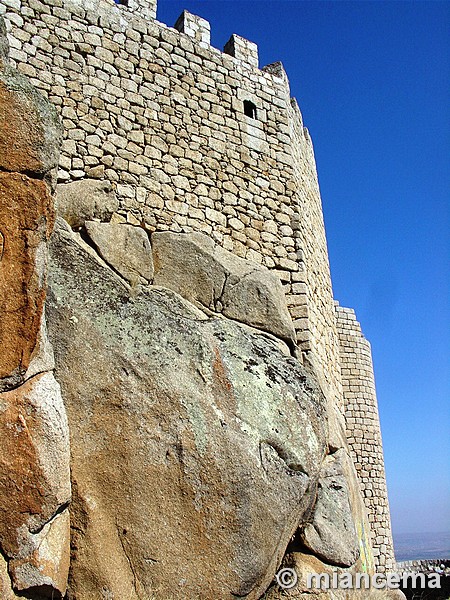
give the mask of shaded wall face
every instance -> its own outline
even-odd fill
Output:
[[[392,570],[395,565],[383,454],[379,417],[370,344],[364,337],[353,310],[337,306],[336,310],[340,345],[341,366],[347,438],[358,475],[372,530],[374,553],[378,571]]]
[[[302,125],[297,104],[293,101],[290,110],[290,119],[294,173],[297,188],[298,216],[295,232],[298,243],[298,252],[299,272],[296,277],[301,283],[292,286],[293,296],[287,299],[292,303],[291,313],[295,320],[299,344],[303,351],[311,353],[314,360],[314,366],[321,377],[323,386],[329,398],[342,408],[342,392],[339,359],[339,346],[336,323],[321,198],[319,189],[313,149],[309,133]]]

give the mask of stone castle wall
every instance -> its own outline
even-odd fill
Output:
[[[287,78],[280,64],[259,71],[257,46],[235,35],[225,47],[234,57],[209,46],[209,23],[186,12],[178,19],[176,31],[124,7],[102,0],[65,1],[59,0],[8,0],[1,7],[10,30],[11,60],[59,108],[65,132],[59,175],[60,183],[88,177],[105,178],[116,183],[122,217],[132,223],[145,223],[147,230],[201,231],[212,236],[218,244],[240,256],[277,270],[284,286],[302,350],[313,351],[335,398],[340,397],[337,340],[328,333],[333,326],[333,303],[320,196],[311,141],[295,102],[292,106]],[[256,119],[244,114],[244,102],[251,102],[256,110]]]
[[[347,438],[359,479],[374,537],[373,541],[374,555],[380,567],[392,570],[395,566],[388,497],[386,484],[383,451],[370,343],[364,337],[353,310],[336,305],[336,311],[340,344],[341,367],[344,403],[344,411],[347,429]]]
[[[225,249],[276,271],[282,281],[301,350],[311,356],[330,397],[343,407],[340,354],[321,202],[312,144],[295,100],[291,99],[287,77],[279,62],[259,70],[257,46],[233,34],[223,53],[211,46],[208,22],[185,11],[173,29],[155,21],[156,3],[130,0],[127,7],[108,0],[3,0],[0,10],[8,24],[12,63],[57,105],[65,130],[58,180],[62,183],[88,178],[109,179],[115,186],[120,205],[114,220],[143,225],[148,231],[205,232]],[[353,423],[348,420],[349,436]]]
[[[295,303],[291,308],[291,313],[295,319],[298,340],[303,351],[311,352],[317,363],[318,370],[324,375],[324,385],[328,388],[327,393],[342,408],[342,393],[339,354],[339,349],[326,239],[321,200],[313,149],[309,139],[308,131],[302,127],[301,115],[295,99],[292,103],[290,121],[292,125],[292,150],[294,158],[294,176],[297,190],[298,210],[295,227],[298,240],[297,256],[301,286],[293,287],[294,295],[287,301]],[[299,304],[300,293],[305,293],[306,300]],[[295,311],[304,311],[300,315]]]

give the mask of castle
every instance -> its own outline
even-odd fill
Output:
[[[109,180],[115,187],[120,206],[114,217],[117,222],[143,225],[147,231],[202,232],[212,237],[217,245],[274,271],[282,282],[300,350],[315,365],[326,393],[345,418],[347,435],[372,529],[372,542],[378,572],[395,566],[381,439],[370,347],[351,309],[340,307],[333,298],[324,225],[312,143],[295,99],[291,98],[288,79],[281,62],[259,68],[257,45],[234,34],[221,52],[210,45],[210,26],[206,20],[184,11],[173,28],[156,21],[156,0],[114,2],[110,0],[2,0],[0,11],[7,23],[11,62],[56,106],[65,129],[58,178],[60,184],[86,179]]]

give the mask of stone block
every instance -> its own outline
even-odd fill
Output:
[[[224,52],[257,68],[259,65],[258,48],[256,44],[246,39],[235,34],[232,35],[224,48]]]
[[[206,48],[210,46],[210,25],[208,21],[198,16],[192,14],[186,10],[184,10],[176,22],[174,28],[183,33],[191,37],[202,47]]]
[[[85,223],[86,231],[102,258],[117,272],[131,284],[148,283],[153,279],[153,262],[150,242],[147,234],[144,229],[131,225],[125,225],[118,223],[101,223],[89,221]]]

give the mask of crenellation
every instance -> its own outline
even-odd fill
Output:
[[[202,47],[207,48],[210,46],[210,25],[208,21],[198,16],[192,14],[185,10],[184,10],[176,22],[174,26],[175,29],[180,32],[190,36]]]
[[[295,99],[290,97],[290,85],[288,76],[281,61],[276,61],[278,62],[271,63],[267,65],[262,68],[263,73],[267,73],[279,80],[284,84],[288,98],[292,106],[296,105],[298,109],[297,103]]]
[[[252,66],[258,68],[259,64],[258,48],[256,44],[242,37],[233,33],[229,40],[224,47],[224,52],[235,58],[240,60],[244,63],[247,63]]]

